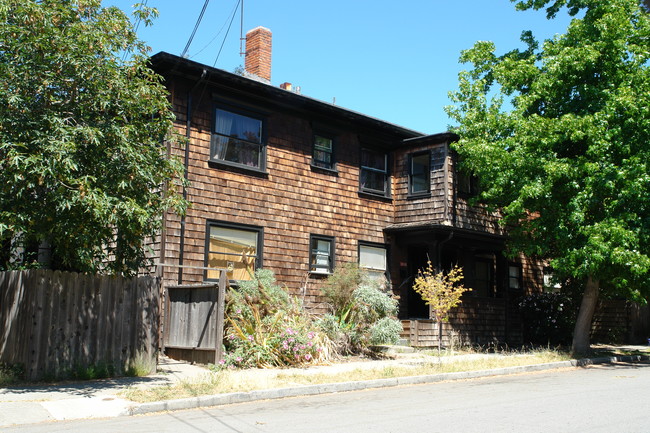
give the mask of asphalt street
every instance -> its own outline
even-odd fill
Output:
[[[650,387],[650,363],[633,364],[622,363],[460,381],[408,386],[249,403],[140,416],[37,424],[4,429],[7,432],[176,432],[376,432],[646,432],[650,431],[650,403],[646,395]]]

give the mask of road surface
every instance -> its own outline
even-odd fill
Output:
[[[5,432],[90,432],[94,433],[115,432],[232,432],[253,433],[262,432],[303,433],[326,432],[330,433],[391,432],[608,432],[650,432],[650,363],[606,365],[460,381],[369,390],[364,391],[249,403],[141,416],[40,424],[6,429]]]

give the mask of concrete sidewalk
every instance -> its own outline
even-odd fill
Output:
[[[198,379],[211,372],[202,367],[164,357],[160,357],[157,374],[145,377],[118,378],[89,381],[0,388],[0,427],[19,424],[28,424],[49,421],[89,418],[101,418],[128,415],[136,403],[119,397],[118,394],[130,387],[147,387],[167,385],[182,381]]]
[[[428,383],[446,380],[456,380],[571,367],[590,364],[614,362],[632,362],[648,360],[648,356],[623,356],[558,362],[471,372],[449,373],[424,376],[416,376],[314,385],[300,385],[292,387],[198,397],[149,403],[136,403],[119,397],[119,393],[130,387],[151,387],[171,384],[182,381],[199,380],[212,372],[202,367],[161,357],[157,374],[143,378],[120,378],[71,383],[0,388],[0,427],[63,420],[112,417],[237,403],[257,400],[300,396],[411,384]],[[320,373],[329,373],[400,366],[416,365],[425,362],[431,362],[431,357],[424,358],[416,355],[403,354],[389,360],[354,362],[304,368],[255,370],[256,375],[298,374],[305,375]],[[441,358],[443,362],[453,360],[502,356],[497,354],[471,354]],[[633,350],[646,347],[629,347]]]

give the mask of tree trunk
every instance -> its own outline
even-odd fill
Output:
[[[596,307],[598,299],[599,287],[599,281],[589,276],[587,280],[573,334],[572,349],[572,356],[578,356],[584,354],[590,350],[590,335],[592,320]]]

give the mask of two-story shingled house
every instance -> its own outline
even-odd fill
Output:
[[[271,33],[260,26],[248,33],[245,77],[162,52],[151,58],[152,67],[164,77],[174,110],[177,132],[189,139],[186,148],[169,150],[178,153],[185,163],[190,186],[184,191],[192,205],[184,218],[166,214],[159,250],[165,284],[199,284],[219,278],[215,269],[229,269],[231,280],[248,279],[243,256],[255,261],[255,266],[274,270],[277,280],[314,310],[324,312],[319,286],[338,264],[354,261],[376,274],[385,274],[399,299],[401,319],[429,319],[428,307],[411,288],[414,274],[430,260],[442,269],[455,263],[465,268],[465,285],[474,288],[449,324],[466,340],[477,342],[517,340],[519,322],[509,305],[514,296],[541,288],[541,271],[522,260],[512,262],[503,257],[504,234],[497,224],[497,216],[469,205],[467,200],[474,191],[473,179],[455,172],[456,160],[449,146],[458,136],[449,132],[427,135],[298,94],[287,83],[280,88],[270,85]],[[404,321],[411,332],[418,332],[426,321]]]

